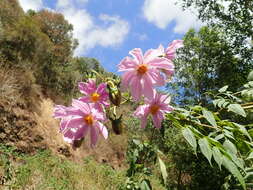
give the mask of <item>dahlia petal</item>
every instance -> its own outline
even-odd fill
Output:
[[[57,105],[55,108],[53,115],[53,117],[57,119],[61,118],[75,115],[80,116],[82,115],[82,112],[76,108],[72,107],[68,107]]]
[[[97,104],[94,104],[93,109],[91,111],[93,116],[95,120],[102,121],[104,121],[106,119],[105,115],[103,111],[103,107],[102,109],[101,105]]]
[[[168,49],[172,50],[175,49],[173,50],[180,48],[184,46],[183,44],[183,40],[173,40],[172,43],[169,44],[167,49],[165,50],[170,50]]]
[[[83,102],[79,100],[73,99],[72,102],[72,106],[77,108],[81,110],[79,111],[81,111],[85,114],[86,114],[90,113],[90,109],[89,104]]]
[[[169,44],[168,48],[165,50],[166,58],[171,60],[175,58],[176,53],[176,49],[183,47],[183,40],[175,40],[170,44]]]
[[[165,112],[165,113],[169,113],[173,111],[174,109],[172,106],[168,105],[163,105],[162,107],[161,105],[161,110]]]
[[[161,126],[162,121],[164,118],[163,113],[160,111],[159,111],[154,115],[152,115],[152,120],[153,118],[154,125],[156,128],[160,128]]]
[[[160,102],[167,104],[171,103],[170,102],[170,97],[168,95],[160,94],[158,98],[160,99]]]
[[[102,83],[98,85],[97,89],[97,93],[100,95],[106,92],[107,84],[106,83]]]
[[[149,105],[142,105],[138,107],[134,113],[134,117],[135,116],[139,118],[143,117],[148,115],[149,111],[148,112]]]
[[[67,115],[66,111],[67,107],[60,105],[56,105],[54,108],[53,117],[57,119],[61,118],[66,117],[66,113]]]
[[[68,128],[76,128],[84,124],[84,122],[83,117],[79,117],[73,118],[74,117],[70,118],[69,118],[67,123],[66,126]]]
[[[144,128],[146,127],[147,123],[147,117],[142,117],[141,120],[141,128],[145,129]]]
[[[174,67],[173,63],[169,60],[165,58],[161,58],[157,57],[158,58],[155,58],[149,61],[148,64],[149,65],[153,67],[153,68],[160,69],[165,69],[165,70],[169,69],[174,68]]]
[[[162,70],[162,71],[167,77],[171,77],[175,72],[175,70],[173,69],[169,69],[171,70]]]
[[[154,69],[150,69],[149,75],[153,85],[151,86],[161,86],[165,85],[165,80],[164,78],[158,70]]]
[[[64,141],[65,141],[72,144],[74,140],[75,130],[71,129],[67,129],[69,130],[66,130],[64,134],[63,133]]]
[[[75,140],[79,140],[85,136],[86,136],[86,135],[88,131],[89,127],[85,125],[84,125],[78,129],[75,134],[74,139]]]
[[[146,60],[143,62],[147,63],[153,59],[163,55],[164,54],[164,50],[157,48],[159,49],[150,49],[145,52],[144,56],[144,60]]]
[[[103,112],[103,107],[100,103],[96,103],[95,102],[94,107],[99,113],[102,112]],[[94,112],[93,110],[92,112]],[[96,114],[95,113],[95,115],[96,115]]]
[[[158,48],[159,51],[163,53],[164,53],[165,48],[164,48],[162,44],[160,44]]]
[[[99,122],[96,122],[95,126],[97,127],[99,131],[106,140],[108,137],[108,131],[106,127],[106,126]]]
[[[83,113],[78,109],[72,107],[68,107],[67,111],[66,109],[67,115],[68,116],[83,116]]]
[[[143,75],[143,90],[142,88],[144,96],[150,99],[154,96],[154,87],[153,89],[152,85],[153,87],[152,82],[149,75],[145,75],[144,77]]]
[[[93,79],[88,79],[87,86],[87,87],[91,89],[95,89],[96,87],[96,81]]]
[[[86,84],[84,82],[80,82],[78,83],[78,87],[80,91],[80,92],[87,95],[86,88]]]
[[[139,48],[135,48],[128,53],[137,59],[139,63],[142,63],[143,61],[143,54],[141,49]]]
[[[134,100],[137,101],[140,99],[142,90],[141,82],[141,78],[137,76],[134,76],[134,77],[131,82],[130,86],[131,92],[132,95]]]
[[[127,88],[131,82],[132,78],[136,75],[136,71],[127,71],[129,72],[125,72],[122,76],[122,86],[126,88]]]
[[[145,127],[147,123],[147,119],[149,112],[149,105],[142,105],[141,107],[140,105],[134,113],[134,117],[135,116],[139,118],[140,118],[141,122],[141,128],[145,128]]]
[[[77,100],[84,102],[85,103],[90,103],[91,102],[91,98],[88,96],[83,96],[85,97],[81,97]]]
[[[109,93],[105,91],[104,92],[100,94],[100,100],[105,101],[107,101],[109,97]]]
[[[138,65],[136,61],[136,60],[133,59],[129,57],[125,57],[120,63],[118,66],[119,70],[119,72],[126,71],[130,71],[135,69]]]
[[[63,137],[64,141],[70,144],[73,144],[74,142],[73,138],[65,137]]]
[[[93,148],[96,144],[98,139],[98,135],[95,127],[91,127],[90,130],[90,135],[91,145]]]
[[[84,94],[85,95],[89,95],[95,92],[96,88],[96,85],[94,80],[89,80],[87,83],[79,82],[78,85],[80,92]]]
[[[111,106],[109,105],[111,104],[106,101],[102,101],[101,104],[102,104],[106,107]]]
[[[65,130],[67,126],[68,120],[67,118],[62,118],[60,122],[60,132],[64,131]]]

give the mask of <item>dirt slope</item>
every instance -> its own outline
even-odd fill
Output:
[[[68,144],[64,142],[62,136],[59,132],[59,121],[55,120],[52,116],[54,103],[49,99],[42,99],[38,111],[34,112],[29,112],[26,108],[18,105],[7,111],[4,106],[0,104],[0,143],[2,143],[16,146],[21,152],[35,153],[39,149],[49,149],[56,154],[59,154],[67,158],[78,162],[83,160],[84,157],[90,156],[94,157],[98,162],[104,162],[110,164],[114,168],[119,168],[124,166],[124,161],[127,144],[127,135],[119,135],[121,136],[114,135],[112,131],[110,131],[110,135],[108,140],[100,138],[96,148],[92,149],[89,144],[89,139],[85,139],[81,147],[75,150]]]

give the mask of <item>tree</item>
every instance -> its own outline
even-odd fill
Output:
[[[19,5],[17,0],[1,0],[0,3],[0,20],[3,27],[7,27],[5,26],[15,23],[15,21],[19,19],[20,17],[24,15],[24,13],[22,9]]]
[[[250,41],[253,37],[253,0],[224,0],[226,1],[221,0],[217,1],[218,0],[181,0],[185,9],[189,8],[193,8],[198,10],[198,17],[203,21],[209,25],[219,27],[226,35],[227,40],[230,44],[233,49],[234,53],[240,55],[244,61],[244,63],[249,63],[253,58],[253,51],[252,42],[250,45]]]
[[[53,45],[53,54],[54,58],[53,59],[57,62],[61,64],[66,64],[70,59],[77,44],[77,41],[73,39],[72,35],[73,27],[73,26],[66,21],[64,17],[61,13],[57,13],[46,10],[43,10],[35,14],[29,14],[34,18],[32,19],[36,20],[42,32],[48,36]]]
[[[207,101],[206,97],[204,93],[208,91],[214,91],[226,85],[231,85],[230,89],[233,90],[238,89],[241,85],[245,83],[250,69],[247,64],[243,64],[243,60],[235,56],[234,53],[229,44],[224,37],[224,34],[215,28],[202,27],[198,33],[193,29],[188,31],[184,38],[184,48],[179,49],[178,57],[175,61],[176,69],[176,76],[178,81],[178,85],[183,89],[182,93],[184,94],[179,102],[184,103],[194,103],[199,102],[203,103]]]

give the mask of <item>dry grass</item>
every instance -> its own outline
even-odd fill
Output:
[[[3,103],[6,107],[7,105],[11,107],[17,104],[18,103],[20,103],[24,105],[32,111],[37,111],[39,103],[38,102],[41,98],[41,89],[39,85],[37,85],[32,71],[23,69],[22,68],[16,69],[12,69],[4,68],[6,67],[0,65],[0,103]]]
[[[15,74],[11,71],[5,68],[1,68],[0,71],[0,101],[4,103],[6,103],[11,106],[15,104],[19,100],[21,96],[20,89],[20,85],[18,84],[18,80],[16,79]]]
[[[35,134],[40,134],[45,139],[44,143],[55,153],[59,153],[59,149],[68,149],[69,153],[70,153],[69,158],[74,161],[78,162],[82,161],[86,157],[92,157],[98,162],[102,163],[106,162],[115,168],[119,168],[124,167],[125,152],[126,152],[128,137],[126,133],[122,135],[115,135],[109,125],[110,136],[109,134],[109,139],[105,140],[102,138],[100,138],[96,148],[90,148],[90,141],[89,137],[86,138],[80,148],[73,150],[70,145],[63,141],[62,134],[59,133],[59,121],[58,121],[52,117],[53,113],[53,109],[54,103],[49,99],[43,99],[40,104],[40,109],[39,114],[35,114],[35,119],[39,125],[35,129]]]
[[[39,104],[41,100],[42,97],[41,88],[40,86],[36,84],[36,80],[33,73],[30,69],[21,69],[17,71],[16,72],[17,78],[19,82],[21,97],[21,101],[23,101],[31,111],[38,111],[39,109]]]

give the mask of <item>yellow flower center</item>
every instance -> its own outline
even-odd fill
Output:
[[[139,65],[137,70],[138,74],[145,74],[147,72],[148,68],[146,64],[141,64]]]
[[[157,105],[152,105],[150,108],[150,113],[154,115],[159,111],[160,107]]]
[[[91,101],[93,102],[97,102],[99,100],[100,96],[98,93],[93,93],[91,96]]]
[[[88,125],[92,125],[94,120],[93,121],[93,116],[91,114],[84,117],[84,122]]]

